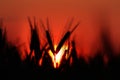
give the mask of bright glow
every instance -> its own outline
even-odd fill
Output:
[[[54,61],[54,56],[51,50],[48,51],[50,57],[51,57],[53,63]]]
[[[54,53],[53,55],[53,53],[50,49],[48,52],[50,57],[51,57],[53,64],[54,68],[58,68],[60,66],[63,55],[64,54],[66,49],[68,49],[67,46],[63,46],[58,53]],[[54,47],[55,51],[57,47],[57,46],[56,44]]]
[[[62,57],[65,51],[65,47],[64,45],[56,55],[55,54],[56,64],[57,66],[55,67],[59,67]]]

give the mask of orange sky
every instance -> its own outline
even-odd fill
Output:
[[[80,46],[81,45],[85,47],[85,49],[89,51],[91,47],[91,43],[92,44],[96,42],[97,44],[98,32],[99,30],[98,23],[94,23],[98,21],[96,21],[100,11],[106,11],[109,16],[109,19],[111,27],[110,28],[112,33],[113,41],[115,44],[116,49],[119,43],[120,45],[120,5],[120,1],[118,0],[0,0],[0,16],[4,18],[4,22],[8,32],[8,36],[10,40],[15,41],[17,38],[18,42],[19,40],[23,42],[27,41],[29,37],[27,37],[25,36],[29,35],[28,29],[29,31],[29,27],[26,16],[30,16],[31,17],[36,16],[37,20],[39,20],[39,18],[43,19],[45,22],[45,18],[48,17],[49,17],[51,25],[51,30],[53,31],[53,35],[56,36],[61,36],[57,34],[60,34],[64,26],[68,19],[72,18],[70,17],[75,17],[75,19],[74,24],[80,21],[81,24],[80,25],[75,32],[76,40],[78,44],[76,45]],[[59,31],[60,29],[61,31]],[[117,46],[116,44],[117,42]],[[57,33],[58,32],[60,33]]]

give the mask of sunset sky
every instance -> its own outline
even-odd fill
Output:
[[[31,18],[34,16],[35,16],[37,20],[41,19],[45,22],[46,17],[48,17],[50,21],[52,33],[53,33],[55,41],[57,41],[56,37],[54,36],[59,36],[58,38],[62,36],[60,35],[67,21],[69,21],[73,16],[74,18],[74,22],[72,28],[77,22],[81,22],[80,23],[79,27],[75,30],[74,34],[76,39],[77,44],[78,42],[77,46],[82,46],[86,51],[86,53],[90,51],[92,44],[97,44],[98,42],[98,36],[100,28],[98,23],[100,15],[101,12],[107,14],[108,19],[110,24],[110,28],[114,45],[117,50],[120,44],[120,1],[118,0],[0,0],[0,17],[3,17],[4,21],[4,24],[7,29],[8,35],[9,40],[14,41],[17,39],[18,41],[22,41],[19,43],[26,42],[27,42],[29,33],[29,25],[27,20],[27,16],[30,16]]]

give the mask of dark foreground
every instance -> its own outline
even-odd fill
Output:
[[[60,69],[55,69],[52,67],[47,65],[45,66],[40,67],[38,66],[32,65],[31,63],[29,64],[25,64],[21,62],[17,62],[17,60],[12,59],[14,60],[13,62],[15,63],[5,64],[0,65],[0,78],[5,80],[6,79],[10,80],[11,79],[20,79],[20,80],[24,79],[41,80],[54,80],[52,79],[59,80],[63,80],[67,79],[68,80],[68,79],[73,80],[82,80],[80,79],[85,80],[85,79],[104,80],[110,80],[108,79],[117,80],[115,79],[119,80],[120,78],[119,76],[120,72],[120,56],[119,58],[115,58],[110,61],[109,62],[107,65],[104,65],[104,64],[101,57],[100,56],[96,56],[88,65],[84,60],[83,58],[79,59],[79,62],[71,66],[65,65],[61,69],[59,68]]]

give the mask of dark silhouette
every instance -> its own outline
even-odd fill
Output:
[[[33,50],[35,55],[35,61],[37,62],[35,62],[38,66],[38,62],[41,57],[42,54],[40,50],[40,42],[38,33],[37,28],[37,24],[34,17],[34,21],[34,26],[33,26],[31,21],[29,17],[28,16],[28,20],[30,25],[31,32],[31,36],[30,49],[31,53],[30,51],[30,55],[31,57]]]
[[[21,60],[20,55],[19,46],[14,46],[16,45],[9,42],[8,43],[7,37],[7,33],[6,29],[3,24],[3,20],[1,18],[0,21],[0,74],[0,78],[7,79],[24,79],[41,80],[39,79],[45,80],[43,79],[51,80],[55,79],[55,80],[59,79],[61,80],[70,79],[75,80],[79,79],[78,80],[84,79],[83,80],[90,78],[89,79],[101,80],[116,79],[120,79],[118,73],[119,75],[120,69],[120,55],[116,56],[114,56],[115,53],[113,49],[112,45],[110,41],[111,39],[109,38],[110,34],[107,30],[102,27],[101,31],[100,40],[101,38],[102,49],[97,51],[95,56],[93,58],[89,58],[89,62],[86,62],[84,57],[81,56],[80,58],[77,57],[76,44],[75,39],[70,40],[69,38],[71,34],[74,30],[79,24],[78,23],[72,31],[67,31],[61,40],[58,47],[57,45],[57,48],[55,52],[53,44],[50,34],[49,29],[45,29],[46,36],[47,42],[43,47],[41,46],[38,31],[38,26],[34,17],[34,23],[32,26],[32,22],[28,16],[28,20],[30,27],[31,31],[30,46],[30,52],[29,56],[27,50],[25,50],[26,55],[26,59],[23,61]],[[51,50],[53,53],[59,51],[64,44],[68,39],[68,50],[65,50],[64,54],[62,57],[61,66],[55,69],[53,66],[53,63],[51,58],[49,55],[48,50]],[[107,56],[108,60],[109,60],[106,67],[105,65],[104,62],[104,56]],[[47,18],[47,27],[49,28],[49,22]],[[40,59],[42,62],[41,67],[39,64]],[[66,60],[65,56],[68,55],[69,53],[69,56]],[[41,22],[43,28],[44,27],[45,28],[43,22]],[[106,26],[107,25],[102,22],[103,23],[102,26]],[[31,55],[34,52],[35,57]],[[69,25],[73,24],[72,23],[72,21],[71,21]],[[71,59],[72,57],[72,63],[70,64]]]
[[[76,24],[72,31],[67,31],[65,35],[64,35],[56,49],[56,53],[60,51],[61,48],[65,42],[70,36],[74,30],[78,27],[79,23],[77,24]]]

